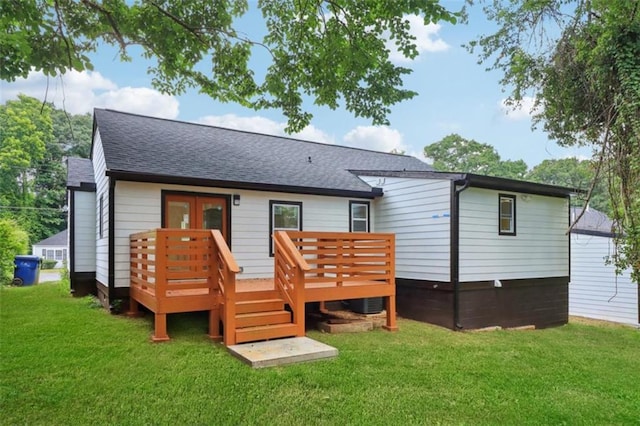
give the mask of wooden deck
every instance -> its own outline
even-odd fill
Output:
[[[154,341],[169,340],[166,329],[166,314],[193,311],[209,311],[209,336],[214,339],[221,339],[220,321],[224,328],[224,344],[229,345],[243,342],[293,336],[305,336],[305,303],[371,297],[386,297],[387,329],[396,331],[394,263],[394,236],[390,234],[301,232],[277,232],[274,236],[274,279],[237,280],[238,267],[219,231],[201,230],[159,229],[131,235],[131,313],[136,314],[139,302],[155,313]]]

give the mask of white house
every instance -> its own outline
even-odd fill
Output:
[[[67,260],[68,254],[68,231],[66,229],[33,245],[32,250],[33,255],[39,256],[44,260],[56,260],[55,268],[61,268]]]
[[[95,290],[105,305],[129,295],[129,234],[156,228],[216,228],[222,231],[242,271],[238,278],[269,278],[273,273],[271,234],[275,230],[396,232],[398,314],[458,329],[497,325],[512,326],[534,324],[540,327],[566,323],[568,317],[569,239],[564,233],[569,222],[568,201],[571,189],[468,174],[438,173],[414,157],[292,139],[98,109],[95,110],[91,160],[69,160],[70,222],[72,249],[72,288],[81,280]]]
[[[630,277],[630,270],[624,271],[621,275],[617,275],[614,266],[606,261],[616,252],[616,245],[612,231],[612,221],[602,212],[589,208],[573,229],[571,235],[571,280],[569,288],[569,302],[570,314],[580,316],[640,326],[640,304],[638,283],[633,282]],[[574,208],[571,213],[574,218],[580,213],[581,208]]]

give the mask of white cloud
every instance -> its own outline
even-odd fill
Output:
[[[11,83],[3,83],[1,98],[3,103],[10,99],[15,99],[20,92],[41,100],[52,102],[59,108],[63,108],[71,114],[80,114],[90,112],[96,107],[103,108],[110,108],[122,111],[172,119],[177,117],[179,112],[179,103],[176,98],[145,87],[127,87],[119,88],[115,83],[104,77],[98,72],[85,71],[81,72],[71,71],[61,76],[48,78],[41,72],[31,71],[26,79],[19,79]]]
[[[416,38],[414,41],[419,55],[425,52],[440,52],[448,50],[450,46],[443,40],[438,35],[442,25],[431,23],[425,25],[423,18],[417,15],[408,15],[404,17],[410,23],[410,34]],[[390,52],[390,59],[394,62],[409,62],[412,60],[405,57],[402,53],[397,50],[394,40],[388,40],[386,45]]]
[[[346,134],[343,138],[344,143],[349,146],[385,152],[389,152],[393,150],[406,151],[407,148],[403,141],[403,135],[397,130],[382,126],[358,126]]]
[[[498,105],[502,113],[506,115],[508,119],[515,121],[529,119],[536,111],[534,106],[535,102],[535,97],[526,96],[516,105],[510,107],[507,103],[507,99],[503,99],[498,102]]]
[[[286,136],[311,141],[331,144],[335,143],[334,138],[328,134],[312,125],[307,126],[300,132],[289,135],[285,131],[286,123],[278,122],[272,120],[261,116],[245,117],[238,116],[234,114],[226,114],[221,116],[205,116],[197,120],[199,123],[253,132],[281,136]]]

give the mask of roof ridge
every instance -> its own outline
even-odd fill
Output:
[[[283,136],[232,128],[208,124],[182,120],[151,116],[135,113],[120,111],[109,108],[94,108],[94,111],[104,111],[132,116],[149,119],[158,120],[169,122],[179,123],[209,128],[213,128],[242,133],[281,139],[291,140],[293,141],[318,145],[335,147],[340,148],[395,156],[402,157],[420,159],[411,155],[388,152],[379,151],[372,149],[354,147],[343,145],[326,143],[295,138],[290,136]]]

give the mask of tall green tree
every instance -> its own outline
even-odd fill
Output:
[[[484,8],[487,17],[498,25],[495,33],[483,36],[470,44],[471,51],[479,50],[481,61],[489,61],[490,68],[503,72],[502,84],[510,91],[510,103],[517,104],[526,96],[535,96],[534,123],[543,125],[546,132],[562,146],[586,145],[594,146],[597,176],[603,174],[608,183],[614,221],[619,231],[619,254],[615,260],[619,271],[631,266],[633,279],[640,281],[640,0],[520,0],[492,0]]]
[[[525,179],[535,182],[556,185],[588,191],[595,178],[595,171],[597,164],[590,160],[580,160],[576,158],[566,158],[562,159],[557,159],[545,160],[531,169]],[[611,206],[609,200],[607,183],[604,179],[598,178],[592,193],[589,202],[592,207],[611,216]],[[577,206],[584,206],[587,194],[583,194],[572,198],[572,205]]]
[[[55,136],[51,116],[53,112],[52,106],[20,94],[18,99],[10,101],[0,107],[0,217],[12,218],[27,231],[31,242],[36,242],[52,235],[65,228],[65,215],[63,211],[66,192],[65,188],[66,172],[63,161],[64,151],[63,146]]]
[[[63,150],[66,157],[74,157],[89,158],[90,154],[92,131],[92,115],[88,113],[75,115],[68,113],[62,109],[55,108],[52,104],[52,115],[54,137]]]
[[[336,109],[341,102],[354,115],[372,119],[374,124],[386,124],[390,106],[415,96],[415,92],[402,88],[402,76],[411,73],[410,69],[394,65],[390,60],[386,43],[389,38],[406,57],[414,58],[418,53],[406,15],[421,15],[426,23],[442,21],[455,22],[457,15],[449,11],[436,0],[413,1],[359,0],[324,1],[259,0],[251,5],[261,12],[266,29],[264,37],[251,38],[246,34],[260,30],[242,27],[242,20],[249,8],[249,0],[208,1],[196,0],[81,0],[0,1],[0,25],[3,65],[0,69],[0,78],[8,80],[26,76],[31,69],[41,70],[49,77],[70,70],[91,70],[93,65],[88,55],[96,51],[102,43],[119,47],[121,60],[128,61],[131,46],[140,46],[144,57],[157,59],[150,69],[155,87],[166,93],[180,94],[192,86],[217,100],[236,102],[255,109],[274,108],[281,110],[288,119],[288,131],[299,131],[310,122],[311,115],[303,106],[304,97],[310,97],[313,103]],[[251,69],[252,59],[257,54],[271,61],[265,69]]]
[[[426,146],[424,150],[424,155],[432,160],[434,168],[439,171],[459,172],[472,173],[516,179],[523,179],[527,171],[527,164],[522,160],[503,160],[493,146],[464,138],[457,134],[450,134],[439,141]]]
[[[20,94],[18,100],[8,102],[0,107],[0,202],[4,209],[26,207],[33,205],[34,183],[33,177],[35,168],[40,161],[44,159],[47,145],[53,142],[53,133],[49,107],[35,99]]]

